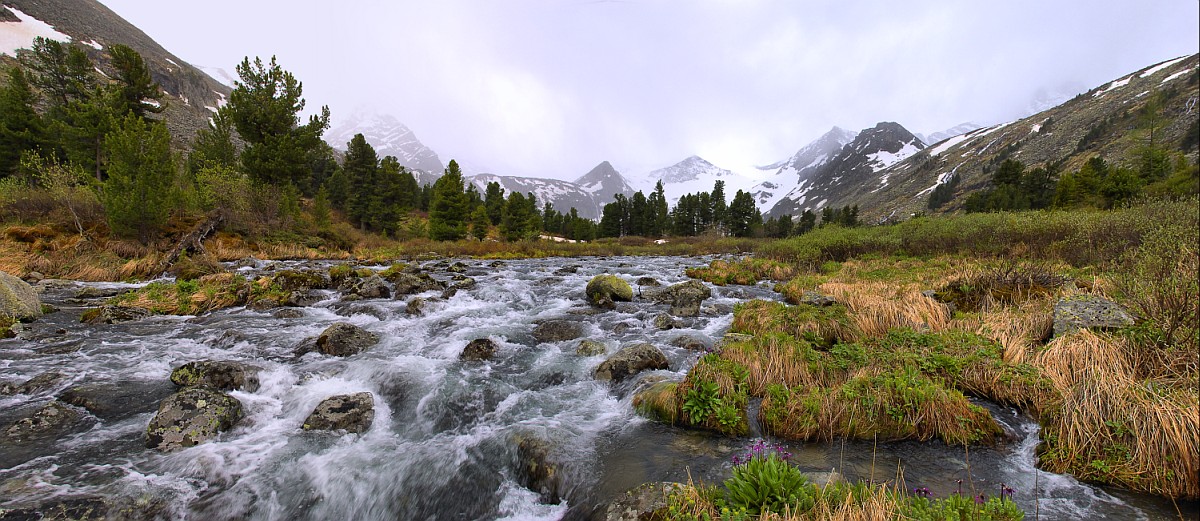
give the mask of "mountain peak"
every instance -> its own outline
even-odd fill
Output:
[[[601,162],[587,173],[575,180],[574,184],[579,185],[583,190],[592,194],[602,204],[611,200],[616,194],[631,195],[635,192],[624,177],[607,160]]]
[[[412,130],[398,120],[394,115],[363,110],[356,111],[325,133],[324,140],[336,149],[344,150],[348,141],[356,134],[362,133],[380,157],[395,156],[401,165],[411,169],[435,173],[441,173],[445,167],[437,153],[422,143]]]

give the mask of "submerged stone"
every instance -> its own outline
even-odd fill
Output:
[[[599,380],[621,381],[638,373],[647,370],[667,369],[669,366],[668,361],[662,351],[648,343],[640,343],[623,348],[599,365],[595,372],[595,377]]]
[[[374,419],[374,406],[373,395],[367,391],[352,394],[332,396],[323,400],[305,420],[302,429],[307,430],[323,430],[327,431],[344,430],[350,433],[362,433],[367,431],[371,426]]]

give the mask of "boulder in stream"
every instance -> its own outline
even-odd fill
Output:
[[[374,419],[374,404],[373,395],[367,391],[352,394],[332,396],[321,401],[314,410],[305,420],[302,427],[305,430],[323,430],[327,431],[344,430],[350,433],[362,433],[367,431],[371,426]]]
[[[48,371],[37,375],[23,382],[13,381],[7,381],[0,384],[0,395],[20,394],[33,395],[47,390],[54,387],[67,378],[65,374],[53,371]]]
[[[6,439],[13,442],[23,442],[42,437],[52,436],[65,430],[78,423],[83,416],[77,409],[57,400],[52,400],[34,413],[16,421],[5,430]]]
[[[519,433],[513,437],[517,445],[518,467],[517,474],[522,486],[539,494],[541,503],[556,504],[560,503],[563,490],[562,474],[560,470],[561,464],[554,459],[551,442],[541,437],[526,433]]]
[[[80,316],[80,321],[90,324],[113,324],[136,321],[146,318],[152,315],[150,311],[143,308],[133,306],[113,305],[105,305],[98,308],[89,309]]]
[[[490,360],[494,355],[498,348],[497,344],[489,338],[479,338],[468,343],[463,352],[459,356],[460,360],[469,361],[477,361]]]
[[[577,339],[584,335],[583,327],[576,321],[560,319],[542,321],[534,329],[532,334],[535,339],[540,342],[556,342]]]
[[[338,322],[326,328],[316,340],[316,347],[321,353],[334,356],[349,356],[357,354],[378,343],[380,339],[380,335],[365,330],[352,324],[344,322]]]
[[[617,276],[609,274],[602,274],[592,278],[586,286],[585,291],[589,302],[597,306],[612,309],[617,301],[627,302],[633,300],[633,291],[629,283]]]
[[[242,404],[236,398],[214,390],[201,387],[190,387],[170,396],[161,403],[156,415],[147,426],[145,438],[146,447],[166,451],[190,447],[203,443],[215,437],[221,432],[231,429],[244,415]]]
[[[187,363],[173,370],[170,376],[170,380],[177,385],[183,387],[201,386],[223,391],[229,391],[238,389],[254,393],[259,387],[258,374],[262,368],[235,361],[225,361],[204,360]]]
[[[5,272],[0,271],[0,315],[11,317],[21,321],[26,321],[36,319],[42,315],[42,309],[40,299],[30,284]]]
[[[155,411],[158,403],[178,389],[172,384],[157,379],[149,381],[128,381],[89,383],[71,386],[57,395],[60,401],[85,409],[93,415],[105,421],[120,420],[134,415]]]
[[[365,278],[353,279],[347,279],[343,287],[347,296],[356,296],[363,299],[390,298],[391,292],[383,278],[377,275],[373,275]]]
[[[631,490],[609,503],[605,513],[604,521],[642,521],[652,519],[666,519],[667,503],[667,498],[672,492],[684,489],[684,484],[667,482],[647,483]]]
[[[698,316],[701,302],[711,297],[712,293],[711,289],[701,281],[695,280],[690,280],[685,282],[673,285],[651,292],[647,292],[648,297],[655,302],[671,304],[670,313],[676,316],[685,317]]]
[[[584,339],[579,344],[576,349],[576,354],[583,356],[596,356],[605,354],[606,350],[606,346],[602,343],[594,340]]]
[[[663,352],[649,343],[640,343],[623,348],[599,365],[595,372],[595,377],[599,380],[621,381],[642,371],[649,370],[666,369],[670,366]]]
[[[402,271],[387,275],[387,279],[394,284],[394,294],[396,297],[414,294],[432,290],[441,291],[445,289],[445,285],[425,273],[410,273]]]

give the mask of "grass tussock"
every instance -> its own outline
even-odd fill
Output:
[[[1080,331],[1052,341],[1034,361],[1063,397],[1062,412],[1046,423],[1040,459],[1044,467],[1055,472],[1068,472],[1082,479],[1116,484],[1137,490],[1175,497],[1195,499],[1200,495],[1200,401],[1192,388],[1136,378],[1134,365],[1129,356],[1130,347],[1124,338],[1098,335],[1088,331]]]
[[[950,322],[950,313],[946,306],[924,295],[914,286],[898,286],[882,282],[872,282],[853,284],[830,282],[820,288],[845,305],[854,331],[853,340],[881,336],[894,329],[910,329],[922,331],[944,331]]]
[[[709,266],[705,267],[688,268],[685,273],[688,277],[700,279],[718,286],[732,285],[753,285],[763,280],[785,281],[791,279],[797,271],[794,265],[772,260],[752,257],[746,257],[736,261],[716,260],[711,262]]]
[[[130,292],[112,298],[107,302],[111,304],[143,308],[156,314],[175,315],[197,315],[228,307],[245,304],[252,293],[251,283],[241,276],[230,273],[219,273],[201,277],[195,280],[181,280],[174,282],[156,282]]]
[[[1006,263],[996,267],[971,270],[937,291],[934,295],[938,300],[952,304],[956,309],[968,312],[990,311],[1008,305],[1018,305],[1031,300],[1043,300],[1054,294],[1067,283],[1067,278],[1043,266],[1025,266],[1014,263]]]

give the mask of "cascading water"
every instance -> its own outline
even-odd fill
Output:
[[[536,321],[564,318],[582,325],[585,337],[604,342],[609,354],[630,343],[649,342],[663,350],[670,362],[667,377],[680,378],[700,354],[674,345],[685,334],[711,345],[729,327],[733,304],[747,298],[778,298],[767,286],[717,288],[698,317],[681,319],[683,328],[660,330],[652,319],[668,307],[639,300],[605,312],[586,306],[582,289],[595,274],[616,273],[628,280],[650,275],[665,284],[681,282],[684,267],[707,263],[709,259],[665,257],[468,262],[468,272],[479,284],[443,300],[429,292],[423,315],[406,313],[406,298],[344,302],[332,291],[297,318],[277,318],[271,313],[236,307],[199,317],[156,317],[125,324],[92,326],[77,323],[81,307],[69,300],[81,286],[124,288],[113,284],[64,285],[47,290],[42,299],[63,309],[27,326],[21,338],[0,341],[0,379],[19,382],[50,371],[66,377],[42,390],[0,397],[0,428],[28,415],[67,388],[79,385],[108,386],[113,404],[106,414],[85,412],[70,432],[50,439],[0,442],[0,509],[87,496],[118,498],[133,511],[171,519],[593,519],[610,498],[642,482],[695,479],[717,484],[729,474],[729,458],[749,442],[667,427],[639,418],[630,407],[630,386],[595,381],[592,371],[606,357],[576,355],[577,340],[540,343],[530,334]],[[1173,506],[1153,498],[1105,491],[1032,468],[1037,424],[1008,410],[992,408],[1021,440],[1005,447],[972,449],[971,476],[980,487],[1004,482],[1019,489],[1017,499],[1033,518],[1033,475],[1039,477],[1039,511],[1047,518],[1103,516],[1152,519],[1175,516]],[[173,367],[202,359],[243,361],[262,368],[258,390],[232,392],[244,405],[247,417],[214,441],[168,454],[145,448],[142,436],[160,401],[176,389],[167,379]],[[876,481],[893,477],[898,460],[907,482],[949,494],[966,469],[963,450],[935,443],[837,443],[789,444],[801,468],[818,474],[833,469],[850,478],[869,478],[872,459]],[[328,396],[369,391],[376,399],[373,426],[362,435],[306,432],[300,426],[318,403]],[[296,353],[298,346],[340,320],[382,335],[381,343],[348,358]],[[541,439],[557,466],[559,504],[523,486],[520,440]],[[487,336],[500,346],[490,362],[459,361],[466,343]]]

